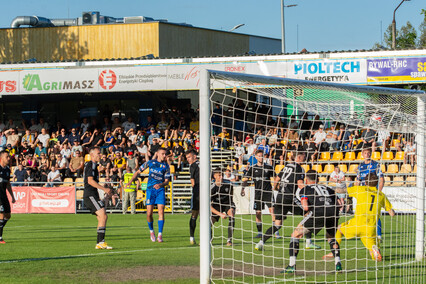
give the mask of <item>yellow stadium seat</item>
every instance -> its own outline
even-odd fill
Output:
[[[347,161],[351,161],[355,160],[356,156],[355,152],[346,152],[345,155],[344,160]]]
[[[86,154],[84,158],[85,163],[86,162],[89,162],[91,159],[89,154]]]
[[[414,167],[412,171],[412,173],[417,173],[417,165],[418,164],[414,165]]]
[[[331,161],[339,161],[343,160],[343,153],[339,151],[335,152],[334,151]]]
[[[401,173],[410,173],[412,172],[412,168],[411,164],[403,164],[401,167],[400,171],[398,172]]]
[[[338,167],[339,167],[341,172],[346,173],[348,170],[348,168],[346,164],[339,164]]]
[[[415,176],[411,176],[407,177],[406,181],[406,185],[410,187],[412,187],[416,186],[416,182],[417,180]]]
[[[389,164],[387,168],[386,174],[387,173],[398,173],[399,171],[398,165],[396,164]]]
[[[301,165],[301,166],[305,171],[305,172],[309,171],[310,167],[309,165],[305,164]]]
[[[395,159],[393,160],[398,161],[402,161],[404,158],[404,152],[402,151],[398,152],[397,152],[395,156]]]
[[[391,147],[395,147],[397,143],[400,143],[400,140],[398,139],[393,139],[392,142]]]
[[[384,152],[383,155],[382,160],[385,161],[389,161],[394,159],[393,153],[389,151],[388,152]]]
[[[372,160],[375,160],[376,161],[381,159],[381,153],[377,151],[373,153],[372,154]]]
[[[327,183],[327,178],[325,177],[319,177],[319,184],[323,184],[326,185]]]
[[[84,186],[84,179],[82,178],[76,178],[75,182],[75,186],[78,188],[83,188]]]
[[[331,173],[334,171],[334,165],[326,164],[328,165],[325,165],[323,172],[324,173],[330,174]]]
[[[348,173],[353,174],[357,173],[357,170],[359,165],[357,164],[351,164],[349,168]]]
[[[384,186],[390,186],[391,184],[391,178],[389,176],[385,176],[384,178],[385,180],[385,182]]]
[[[76,193],[76,199],[83,199],[84,190],[77,190]]]
[[[384,173],[386,172],[386,168],[385,164],[381,164],[380,167],[380,168],[383,174]]]
[[[65,178],[64,181],[64,186],[69,186],[73,184],[73,179],[71,178]]]
[[[318,161],[329,161],[330,159],[330,152],[322,152],[321,151],[320,156]]]
[[[359,161],[363,161],[364,159],[362,156],[362,152],[359,152],[357,155],[357,156],[356,160]]]
[[[405,182],[404,181],[404,177],[400,176],[397,176],[393,178],[393,181],[392,186],[404,186]]]
[[[141,190],[139,190],[138,189],[136,198],[139,200],[145,199],[145,192]]]
[[[104,183],[106,182],[106,178],[104,176],[103,178],[99,178],[99,183],[105,184]]]
[[[283,165],[277,165],[276,164],[275,169],[276,174],[280,173],[281,171],[285,166]]]
[[[328,184],[327,185],[331,187],[336,187],[336,183],[334,182],[328,182]]]
[[[147,175],[149,174],[149,168],[146,169],[140,174]]]
[[[175,174],[175,166],[174,165],[170,165],[170,172],[171,174]]]
[[[311,169],[316,171],[318,173],[322,173],[322,165],[318,164],[314,164],[316,165],[313,165]]]

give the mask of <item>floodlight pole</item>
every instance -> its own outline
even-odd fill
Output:
[[[210,150],[211,152],[210,143],[210,76],[208,70],[202,70],[200,76],[200,91],[199,95],[200,113],[200,196],[200,284],[206,284],[210,283],[211,271],[211,267],[210,263],[211,259],[211,248],[210,239],[211,233],[210,218],[211,214],[210,203]]]
[[[416,194],[416,231],[415,254],[416,260],[421,261],[424,259],[425,237],[424,239],[425,227],[425,102],[426,98],[424,96],[420,97],[420,95],[417,100],[417,167]]]
[[[281,24],[282,28],[281,35],[281,39],[282,53],[284,54],[286,52],[285,45],[285,26],[284,9],[284,0],[281,0]]]
[[[395,16],[396,12],[398,9],[405,1],[410,1],[408,0],[402,0],[399,5],[398,5],[394,11],[393,15],[392,28],[392,49],[396,49],[396,23]]]
[[[284,9],[286,8],[295,7],[298,5],[296,4],[286,5],[284,4],[284,0],[281,0],[281,28],[282,26],[281,34],[281,47],[283,55],[286,51],[285,42],[285,26]]]

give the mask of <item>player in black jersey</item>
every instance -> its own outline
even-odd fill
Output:
[[[248,179],[251,178],[254,183],[255,188],[254,203],[254,209],[256,212],[256,224],[258,232],[256,238],[261,238],[263,233],[262,226],[262,210],[267,206],[272,217],[272,221],[275,221],[274,213],[273,209],[274,199],[271,182],[271,178],[273,178],[274,174],[274,170],[272,166],[263,162],[263,156],[264,152],[261,150],[257,150],[255,153],[255,157],[258,162],[254,165],[249,167],[245,173],[244,172],[242,194],[244,194],[244,187],[246,187],[248,183]],[[275,234],[277,238],[280,238],[278,230]]]
[[[96,249],[112,249],[105,241],[105,235],[107,219],[107,214],[105,208],[104,202],[100,200],[98,190],[99,189],[103,190],[107,196],[112,196],[112,190],[106,187],[99,184],[99,179],[98,164],[100,160],[101,156],[99,147],[94,147],[89,150],[90,157],[90,161],[85,164],[84,171],[84,193],[83,197],[85,206],[90,210],[92,214],[96,215],[98,220],[97,233],[97,240]]]
[[[318,184],[317,172],[313,170],[309,170],[306,174],[306,186],[297,193],[300,197],[303,209],[308,212],[303,220],[298,225],[292,234],[289,247],[289,254],[290,258],[289,265],[284,272],[288,274],[295,272],[296,260],[299,249],[299,240],[305,235],[312,231],[315,235],[325,227],[326,229],[326,236],[330,246],[330,248],[335,259],[336,271],[338,272],[342,271],[341,261],[340,260],[340,248],[338,243],[335,238],[339,219],[337,199],[334,190],[327,186]]]
[[[0,154],[0,244],[6,244],[2,237],[4,228],[6,224],[11,218],[11,209],[9,201],[6,192],[8,191],[11,197],[13,203],[15,203],[15,199],[10,182],[10,169],[9,167],[10,157],[9,153],[5,151],[1,151]]]
[[[235,222],[234,216],[235,214],[235,205],[233,201],[233,188],[232,184],[228,183],[222,183],[223,175],[221,169],[217,169],[213,171],[214,184],[212,184],[211,191],[211,209],[212,215],[211,219],[213,224],[219,220],[220,218],[224,219],[229,218],[228,229],[228,233],[227,246],[232,246],[232,239]]]
[[[190,165],[189,170],[190,168],[190,177],[192,188],[191,208],[192,212],[190,222],[190,244],[195,245],[196,243],[194,237],[196,227],[196,223],[199,213],[199,187],[200,183],[199,162],[197,158],[197,154],[195,150],[188,150],[185,154],[187,160]]]
[[[288,162],[275,179],[274,188],[275,191],[279,184],[281,186],[278,192],[274,206],[275,224],[267,230],[255,248],[257,250],[263,250],[264,243],[277,231],[281,228],[283,220],[289,212],[295,215],[304,215],[304,211],[302,207],[301,203],[296,194],[298,190],[304,188],[304,183],[305,171],[299,164],[305,161],[305,152],[297,152],[293,162]],[[307,240],[306,245],[307,248],[321,248],[312,242],[309,234],[305,236]]]

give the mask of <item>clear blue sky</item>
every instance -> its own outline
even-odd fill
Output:
[[[238,24],[244,23],[246,25],[236,31],[243,33],[276,38],[281,38],[281,25],[280,0],[174,0],[74,0],[15,0],[11,1],[1,1],[0,20],[0,28],[9,27],[11,22],[16,16],[35,15],[51,18],[75,18],[81,16],[82,11],[100,11],[102,15],[117,17],[132,16],[145,16],[160,19],[167,19],[173,22],[184,22],[201,27],[228,30]],[[294,52],[305,48],[310,51],[370,49],[375,42],[380,42],[381,36],[392,20],[393,11],[402,0],[285,0],[286,5],[298,3],[298,7],[286,8],[286,40],[287,52]],[[422,21],[421,8],[426,9],[426,0],[412,0],[403,3],[397,12],[396,20],[398,29],[409,20],[417,30]]]

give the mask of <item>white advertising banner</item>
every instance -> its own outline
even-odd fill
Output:
[[[103,92],[110,91],[116,92],[117,91],[136,91],[141,90],[145,91],[150,90],[162,90],[166,89],[167,73],[166,67],[162,66],[157,66],[155,67],[120,67],[99,69],[99,91]]]
[[[307,80],[336,83],[359,84],[366,84],[367,77],[366,68],[366,59],[346,60],[333,60],[325,59],[321,60],[317,59],[318,60],[298,61],[289,62],[287,66],[287,77],[295,79]]]
[[[19,72],[20,76],[19,82],[21,94],[30,94],[61,93],[82,93],[98,92],[99,87],[98,80],[98,69],[87,68],[85,69],[54,69],[32,70],[26,70]]]
[[[383,191],[392,205],[394,210],[398,213],[416,213],[416,205],[417,195],[416,197],[417,188],[413,187],[383,187]],[[425,196],[426,198],[426,191]]]
[[[177,63],[160,65],[117,66],[96,68],[82,67],[26,69],[17,71],[0,71],[0,94],[44,94],[67,93],[114,92],[148,91],[153,90],[197,90],[200,78],[200,71],[204,69],[260,75],[339,83],[366,84],[367,76],[366,59],[350,60],[321,60],[294,61],[268,61],[260,60],[244,61],[238,60],[230,62],[225,61],[194,64]]]
[[[0,95],[10,95],[19,94],[19,71],[1,71],[0,74]]]
[[[392,205],[393,209],[398,213],[416,213],[416,193],[417,189],[414,187],[384,187],[383,191]],[[245,195],[241,197],[241,186],[234,186],[234,190],[233,199],[236,206],[236,214],[255,214],[255,211],[253,210],[254,200],[254,187],[252,186],[245,188]],[[265,209],[261,212],[264,214],[269,214],[268,209]],[[354,210],[357,202],[354,198],[353,202]],[[274,193],[276,198],[277,191],[275,191]]]

